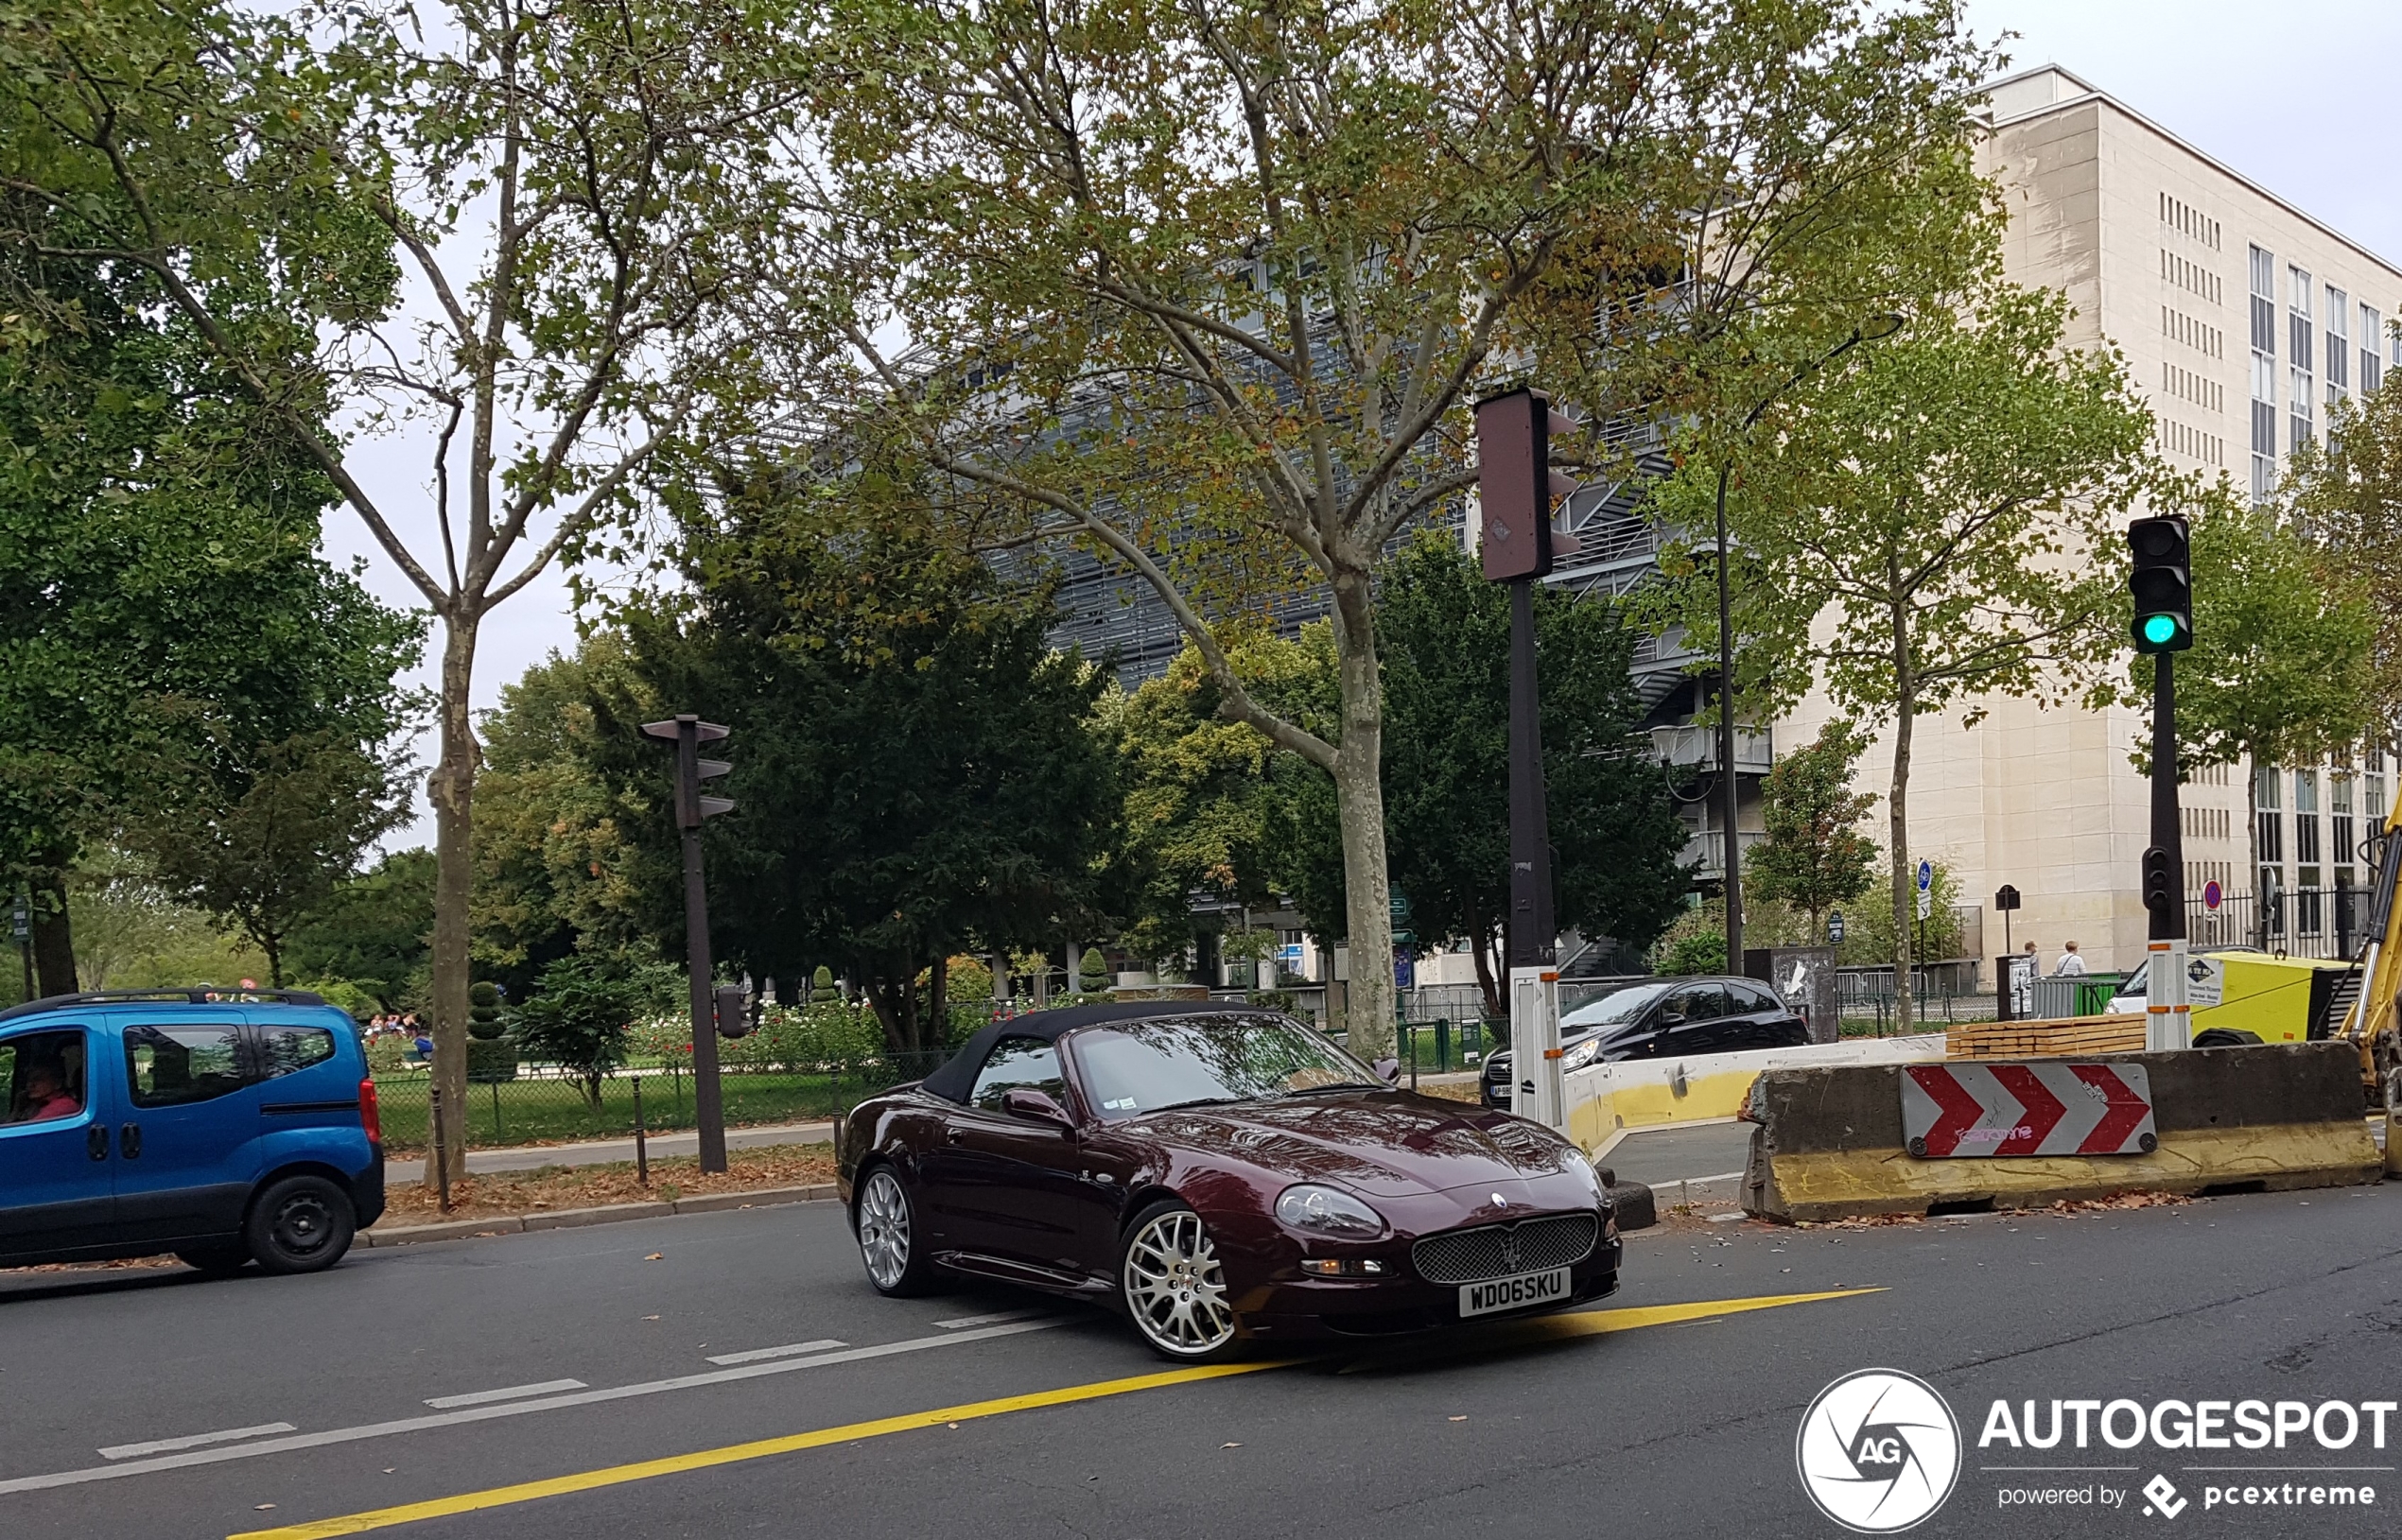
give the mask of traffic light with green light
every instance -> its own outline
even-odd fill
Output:
[[[2188,525],[2183,517],[2170,515],[2140,519],[2130,526],[2129,538],[2133,560],[2129,583],[2134,602],[2132,628],[2136,651],[2155,655],[2190,649],[2193,637]]]

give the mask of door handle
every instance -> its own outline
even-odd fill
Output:
[[[138,1158],[141,1152],[141,1129],[138,1123],[129,1122],[122,1125],[119,1132],[119,1147],[121,1155],[128,1160]]]
[[[955,1145],[964,1142],[964,1133],[960,1129],[954,1127],[947,1129],[946,1143]]]
[[[92,1161],[105,1161],[109,1155],[110,1140],[109,1132],[104,1123],[95,1122],[87,1127],[87,1154]]]

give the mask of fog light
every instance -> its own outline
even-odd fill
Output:
[[[1304,1259],[1300,1265],[1303,1272],[1321,1276],[1349,1276],[1381,1275],[1386,1272],[1386,1266],[1383,1261],[1375,1259]]]

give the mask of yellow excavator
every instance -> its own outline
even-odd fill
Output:
[[[2397,903],[2397,882],[2402,882],[2402,798],[2398,798],[2374,845],[2374,866],[2364,926],[2366,944],[2359,965],[2362,983],[2346,1015],[2341,1034],[2358,1045],[2364,1081],[2373,1098],[2384,1100],[2388,1119],[2387,1168],[2390,1172],[2402,1171],[2402,904]]]

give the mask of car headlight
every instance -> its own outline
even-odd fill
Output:
[[[1277,1201],[1274,1213],[1281,1223],[1302,1232],[1339,1238],[1372,1239],[1385,1233],[1386,1224],[1383,1216],[1363,1201],[1336,1188],[1314,1184],[1302,1184],[1286,1188]]]
[[[1601,1040],[1597,1035],[1565,1050],[1562,1060],[1563,1071],[1574,1071],[1589,1065],[1594,1062],[1601,1045]]]

